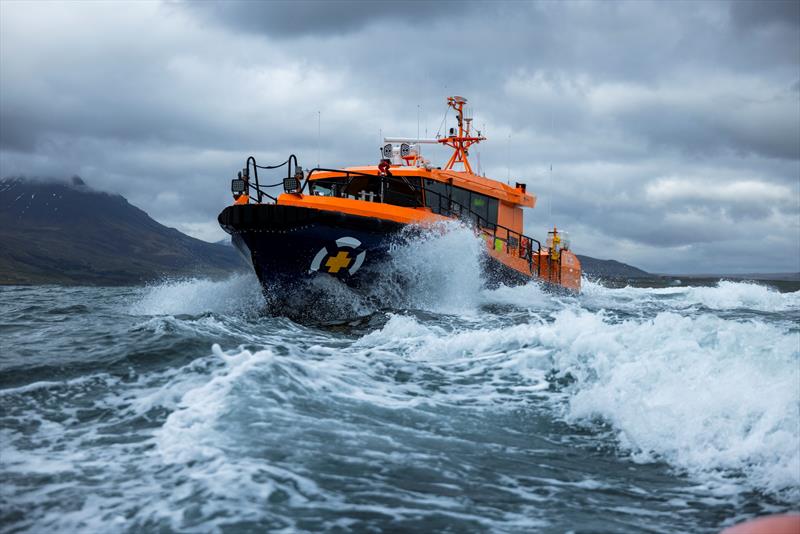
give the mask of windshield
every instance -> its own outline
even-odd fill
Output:
[[[310,194],[318,196],[327,196],[363,200],[373,202],[381,202],[394,205],[409,207],[416,207],[423,206],[420,178],[390,176],[382,178],[377,176],[349,176],[351,177],[331,178],[309,181]]]

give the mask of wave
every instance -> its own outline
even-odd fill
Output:
[[[645,304],[658,304],[665,308],[683,309],[693,307],[703,307],[710,310],[751,310],[767,312],[800,311],[800,291],[782,293],[771,287],[751,282],[738,282],[722,280],[713,286],[687,286],[663,288],[639,287],[628,286],[620,289],[610,289],[596,282],[583,279],[582,297],[588,302],[607,306],[640,307]]]
[[[384,327],[362,337],[346,350],[351,359],[346,366],[334,358],[329,361],[329,380],[340,377],[332,388],[381,404],[454,403],[476,395],[489,404],[514,402],[513,395],[496,393],[512,383],[514,392],[548,390],[547,371],[555,369],[557,378],[569,383],[562,415],[569,422],[591,425],[598,420],[613,426],[619,445],[637,461],[662,460],[699,477],[723,479],[742,477],[747,487],[800,499],[800,442],[798,384],[800,380],[800,334],[763,321],[726,319],[709,311],[743,310],[792,313],[800,306],[800,292],[782,293],[755,283],[721,281],[714,287],[626,288],[610,289],[584,279],[584,293],[578,297],[553,297],[535,283],[516,288],[481,289],[479,241],[465,228],[431,233],[395,249],[390,266],[399,273],[415,273],[407,293],[401,294],[395,286],[376,286],[370,296],[393,306],[455,314],[451,327],[440,321],[432,325],[409,315],[391,315]],[[241,276],[222,282],[183,280],[147,288],[134,307],[135,314],[170,314],[227,313],[260,304],[255,277]],[[421,400],[410,384],[391,392],[377,375],[366,382],[352,377],[354,366],[372,367],[364,355],[378,352],[414,370],[421,363],[447,385]],[[496,314],[476,323],[476,310],[486,304],[528,309],[528,315],[508,322]],[[654,310],[650,318],[619,319],[608,310],[641,309],[651,305]],[[267,358],[262,353],[247,354],[248,361]],[[172,418],[184,417],[186,412],[176,411]],[[687,308],[701,311],[686,317]],[[452,386],[454,377],[461,377],[458,387]],[[360,307],[365,302],[350,294]]]
[[[566,412],[566,419],[590,424],[596,417],[614,426],[620,444],[638,461],[663,460],[694,475],[718,475],[731,478],[745,477],[747,486],[775,494],[785,494],[791,501],[800,498],[799,402],[800,364],[800,335],[760,322],[737,322],[710,315],[687,317],[664,311],[651,320],[610,323],[602,314],[564,309],[547,328],[553,353],[553,361],[561,376],[575,380]]]
[[[770,287],[750,282],[737,282],[722,280],[713,287],[689,287],[683,300],[689,303],[700,304],[714,310],[737,309],[743,308],[768,312],[788,311],[800,309],[800,291],[787,293],[781,293]]]
[[[511,392],[540,392],[552,389],[547,372],[556,369],[556,378],[573,384],[566,388],[562,414],[567,421],[587,426],[599,421],[612,426],[619,444],[636,462],[661,460],[698,477],[708,479],[743,478],[747,487],[800,499],[799,407],[800,333],[758,320],[733,320],[707,312],[685,316],[686,309],[718,311],[746,309],[773,312],[798,310],[800,292],[782,293],[755,283],[722,281],[712,287],[634,288],[611,289],[584,279],[584,293],[578,297],[553,297],[535,283],[515,288],[481,289],[479,262],[480,245],[466,229],[431,234],[395,250],[392,268],[420,274],[411,281],[416,285],[404,296],[394,287],[376,287],[373,295],[398,306],[455,314],[451,327],[440,321],[431,324],[409,315],[391,315],[383,327],[362,337],[345,351],[351,359],[346,365],[335,358],[328,361],[330,388],[381,404],[405,406],[422,402],[449,404],[480,397],[487,405],[515,401]],[[241,276],[222,282],[199,280],[171,282],[147,289],[135,308],[136,313],[171,314],[226,313],[259,303],[253,299],[255,278]],[[357,365],[372,369],[366,354],[381,354],[414,372],[420,364],[446,385],[420,399],[425,383],[388,391],[380,376],[353,378]],[[476,310],[486,304],[528,309],[528,315],[508,323],[497,315],[476,323]],[[621,320],[605,310],[638,309],[654,306],[652,317]],[[241,357],[258,362],[268,357],[258,352]],[[187,416],[179,409],[172,419]],[[451,261],[456,257],[469,257],[470,261]]]
[[[572,383],[553,399],[562,417],[575,424],[594,426],[599,422],[612,425],[620,447],[638,462],[664,461],[702,480],[716,480],[715,488],[757,489],[795,501],[800,497],[800,429],[796,423],[800,418],[800,334],[761,322],[727,320],[709,314],[690,318],[666,311],[649,320],[615,321],[603,312],[592,312],[573,306],[555,312],[551,321],[540,316],[525,324],[487,328],[467,327],[450,331],[424,324],[409,316],[393,316],[383,328],[362,338],[356,345],[365,349],[399,353],[408,362],[424,362],[440,369],[459,386],[442,388],[430,401],[456,404],[467,400],[492,407],[505,402],[517,406],[520,394],[547,392],[549,381]]]

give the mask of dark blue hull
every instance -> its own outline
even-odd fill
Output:
[[[250,260],[265,291],[273,295],[280,290],[285,293],[300,287],[305,282],[319,275],[333,277],[350,287],[360,289],[373,285],[378,277],[382,276],[392,248],[413,237],[414,229],[407,225],[382,219],[356,216],[337,212],[271,204],[248,204],[227,207],[218,218],[223,229],[231,234],[233,243],[246,258]],[[488,285],[506,284],[511,285],[527,283],[532,278],[508,267],[486,254],[482,260]]]
[[[390,249],[405,225],[375,218],[361,217],[313,209],[268,204],[229,206],[219,216],[220,225],[232,236],[233,243],[251,262],[263,286],[291,285],[319,274],[336,277],[351,287],[359,287],[368,281],[371,272],[387,258]]]

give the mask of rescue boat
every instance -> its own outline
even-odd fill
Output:
[[[523,208],[534,208],[536,200],[523,183],[507,184],[475,173],[468,159],[469,147],[486,139],[480,131],[472,132],[471,118],[465,117],[466,98],[454,96],[447,99],[448,106],[454,111],[457,124],[447,135],[431,139],[385,138],[378,164],[337,169],[315,168],[304,172],[294,155],[279,165],[259,166],[252,155],[231,185],[234,202],[219,214],[218,220],[222,228],[231,235],[233,244],[252,264],[265,292],[289,288],[315,277],[333,277],[353,288],[369,287],[381,273],[401,234],[406,238],[416,230],[425,231],[447,221],[460,221],[471,228],[485,242],[486,248],[481,261],[487,285],[517,285],[536,280],[551,288],[575,292],[580,291],[581,267],[564,233],[553,227],[544,243],[523,233]],[[420,155],[420,144],[434,143],[450,147],[453,153],[443,167],[435,167]],[[286,178],[278,184],[261,184],[257,172],[286,166]],[[284,193],[274,196],[269,193],[282,184]]]

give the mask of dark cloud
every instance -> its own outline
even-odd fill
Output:
[[[800,26],[800,3],[796,0],[735,0],[730,2],[730,8],[731,18],[738,27],[747,30],[760,27],[778,25],[792,26],[796,27]]]
[[[686,2],[677,10],[672,2],[615,2],[611,3],[499,2],[471,3],[193,2],[131,4],[124,14],[112,3],[0,3],[0,174],[81,175],[90,185],[122,194],[163,222],[213,240],[216,212],[229,201],[227,183],[251,153],[264,162],[280,162],[293,151],[305,167],[376,162],[379,134],[416,135],[418,110],[420,134],[433,136],[442,121],[445,95],[460,94],[469,97],[476,123],[490,138],[471,155],[490,176],[525,181],[540,198],[539,207],[526,216],[528,231],[539,236],[551,224],[571,229],[576,249],[591,255],[638,263],[650,270],[722,270],[799,269],[800,151],[800,28],[792,20],[794,7],[769,3]],[[427,149],[426,155],[437,162],[447,157],[441,149]],[[317,136],[317,111],[321,111],[321,137]]]
[[[35,149],[37,138],[37,134],[42,128],[34,123],[35,119],[28,114],[22,113],[18,110],[12,109],[7,109],[3,106],[0,107],[3,111],[0,114],[0,150],[14,150],[26,152],[30,152]]]
[[[409,1],[401,2],[358,0],[329,1],[325,0],[273,1],[259,2],[246,0],[222,2],[185,2],[184,7],[213,22],[224,24],[235,30],[281,38],[294,38],[304,36],[337,36],[355,32],[369,25],[376,25],[384,27],[388,36],[394,37],[392,33],[397,24],[429,24],[432,20],[449,15],[456,17],[476,4],[460,1]],[[387,49],[394,43],[388,42],[384,45]]]

